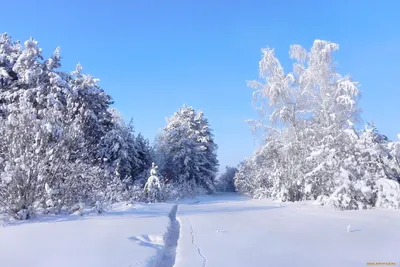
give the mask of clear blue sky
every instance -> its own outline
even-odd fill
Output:
[[[297,43],[309,48],[315,38],[338,42],[342,46],[336,57],[341,73],[348,74],[361,83],[363,116],[364,121],[373,120],[380,130],[393,139],[400,130],[400,89],[398,81],[400,74],[400,1],[347,0],[337,1],[224,1],[214,0],[196,1],[134,0],[95,1],[75,0],[63,1],[4,1],[1,6],[0,31],[9,33],[15,39],[24,41],[31,36],[38,40],[46,56],[50,55],[57,46],[62,46],[63,70],[70,71],[80,61],[85,71],[101,79],[101,86],[115,99],[115,105],[123,114],[126,119],[133,117],[137,130],[152,140],[159,129],[165,125],[165,117],[170,116],[185,103],[203,111],[209,119],[219,146],[219,158],[222,165],[235,165],[254,150],[254,143],[250,131],[244,123],[244,119],[255,118],[255,113],[251,105],[251,89],[247,88],[245,81],[257,78],[260,49],[267,46],[273,47],[287,70],[291,67],[288,57],[288,49],[291,44]]]

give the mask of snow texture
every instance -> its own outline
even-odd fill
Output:
[[[103,267],[126,266],[144,267],[151,266],[156,254],[153,245],[143,246],[139,244],[138,239],[149,240],[160,240],[165,232],[169,222],[167,215],[171,208],[171,204],[138,204],[134,206],[119,204],[114,206],[112,210],[101,215],[85,216],[53,216],[39,217],[33,220],[13,223],[0,228],[0,266],[11,267],[27,266],[32,267],[50,267],[55,266],[64,267],[79,266],[86,267],[90,266]]]
[[[378,207],[387,208],[393,208],[400,209],[400,184],[392,180],[382,178],[377,181],[378,191],[378,197],[376,206]]]
[[[111,211],[98,216],[57,216],[41,217],[34,220],[12,223],[0,229],[0,266],[14,267],[87,266],[105,267],[124,266],[157,267],[214,267],[227,266],[231,267],[254,266],[311,266],[342,267],[365,266],[369,262],[390,262],[400,264],[400,255],[397,248],[400,247],[400,210],[379,209],[336,211],[326,207],[314,205],[310,202],[302,202],[279,204],[270,200],[254,200],[232,193],[226,193],[180,201],[176,204],[135,204],[134,206],[123,204],[114,205]]]
[[[329,208],[314,205],[310,202],[303,202],[279,204],[270,200],[250,200],[237,194],[224,194],[214,197],[198,197],[196,205],[193,201],[180,205],[179,217],[183,218],[181,237],[179,247],[189,254],[177,256],[184,258],[177,261],[176,267],[197,266],[217,267],[224,266],[234,267],[251,266],[317,266],[336,267],[365,266],[369,262],[394,262],[400,265],[400,255],[397,249],[400,245],[400,211],[394,210],[372,209],[368,210],[336,211]],[[189,235],[194,230],[194,245]]]

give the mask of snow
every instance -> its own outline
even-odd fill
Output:
[[[198,198],[201,202],[191,205],[181,205],[178,213],[185,227],[185,223],[188,219],[195,233],[195,242],[206,259],[207,267],[218,266],[326,266],[365,266],[369,262],[393,262],[400,263],[400,255],[397,250],[400,246],[400,210],[379,210],[335,211],[329,208],[313,205],[309,202],[294,203],[278,205],[270,200],[251,200],[231,194],[226,194],[216,198]],[[182,254],[184,258],[179,266],[206,266],[201,264],[203,256],[199,255],[194,259],[186,258]],[[190,239],[186,238],[180,246],[186,249],[190,248],[194,249]],[[347,231],[346,227],[351,224],[351,228]],[[190,264],[195,259],[196,265]],[[190,234],[185,231],[182,236]]]
[[[377,207],[388,208],[394,208],[399,209],[400,207],[399,202],[400,204],[400,184],[395,181],[387,179],[382,178],[377,181],[378,191]]]
[[[32,267],[50,267],[54,266],[63,267],[79,266],[86,267],[94,266],[99,267],[130,266],[141,267],[148,266],[155,254],[155,249],[150,246],[141,246],[137,238],[150,236],[156,238],[163,235],[167,228],[168,222],[168,213],[171,208],[172,204],[148,204],[146,205],[136,205],[129,207],[122,205],[114,207],[113,210],[102,215],[73,216],[57,216],[41,217],[36,220],[7,225],[0,229],[0,266],[9,267],[17,267],[21,266]]]
[[[175,204],[135,204],[131,207],[121,204],[114,206],[112,210],[102,215],[41,217],[36,220],[7,225],[0,229],[0,265],[10,267],[25,266],[29,267],[66,266],[107,266],[202,267],[281,266],[365,266],[370,262],[390,262],[400,264],[400,214],[400,210],[378,209],[342,211],[335,211],[327,207],[314,205],[310,202],[284,203],[277,203],[270,200],[254,200],[232,193],[225,193],[211,196],[188,199]]]
[[[0,77],[10,78],[9,77],[9,75],[6,69],[2,67],[0,67]]]

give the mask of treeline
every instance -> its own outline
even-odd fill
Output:
[[[260,148],[236,168],[227,167],[226,172],[216,179],[218,167],[217,148],[210,125],[203,113],[185,105],[171,117],[153,144],[134,129],[132,121],[126,123],[116,109],[112,108],[112,98],[98,85],[98,79],[84,73],[80,65],[71,73],[61,71],[60,49],[56,49],[50,58],[44,59],[37,42],[32,38],[22,45],[6,34],[0,34],[0,212],[16,219],[28,219],[37,214],[53,214],[79,212],[91,207],[94,212],[100,212],[113,202],[124,201],[162,201],[218,191],[237,191],[255,198],[271,198],[282,201],[315,200],[317,204],[328,205],[338,209],[361,209],[375,207],[400,208],[400,142],[391,141],[370,123],[360,131],[356,127],[361,120],[358,104],[360,93],[356,82],[336,72],[333,55],[339,45],[327,41],[315,40],[310,52],[298,45],[291,46],[289,55],[294,61],[292,73],[285,73],[273,50],[268,48],[262,50],[263,55],[259,65],[260,81],[250,81],[248,85],[254,89],[254,103],[260,116],[258,120],[249,121],[254,131],[260,131],[263,137]]]
[[[52,213],[81,211],[86,207],[92,207],[95,212],[101,212],[107,205],[116,201],[129,200],[149,201],[148,195],[143,189],[154,161],[158,164],[161,177],[162,188],[157,188],[160,193],[155,201],[195,194],[199,191],[210,193],[214,192],[214,180],[218,164],[212,132],[203,113],[186,106],[180,109],[168,122],[153,148],[147,139],[140,134],[136,134],[132,122],[125,123],[118,111],[110,106],[113,102],[111,97],[102,90],[94,77],[83,73],[82,68],[78,63],[75,71],[68,73],[60,70],[61,64],[60,49],[56,49],[50,58],[44,59],[37,41],[31,39],[25,42],[23,46],[18,42],[14,42],[8,34],[0,34],[0,212],[16,219],[28,219],[39,213]]]

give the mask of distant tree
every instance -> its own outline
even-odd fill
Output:
[[[235,175],[238,170],[237,168],[233,167],[226,166],[225,172],[218,178],[217,183],[217,190],[224,192],[235,192],[236,190],[234,183],[234,179]]]
[[[214,182],[218,166],[218,162],[216,153],[217,147],[214,141],[212,132],[209,126],[208,120],[206,119],[201,111],[196,112],[193,108],[185,105],[168,120],[168,125],[164,128],[162,133],[159,137],[157,146],[159,156],[162,160],[161,169],[161,173],[168,182],[182,183],[192,184],[188,187],[198,186],[204,189],[209,193],[213,193],[215,189]]]
[[[141,180],[145,179],[148,175],[150,169],[151,169],[153,161],[155,160],[154,157],[154,152],[147,138],[146,140],[140,132],[136,137],[135,142],[135,148],[137,152],[137,156],[138,162],[137,166],[134,170],[133,177],[135,177],[135,180]]]

